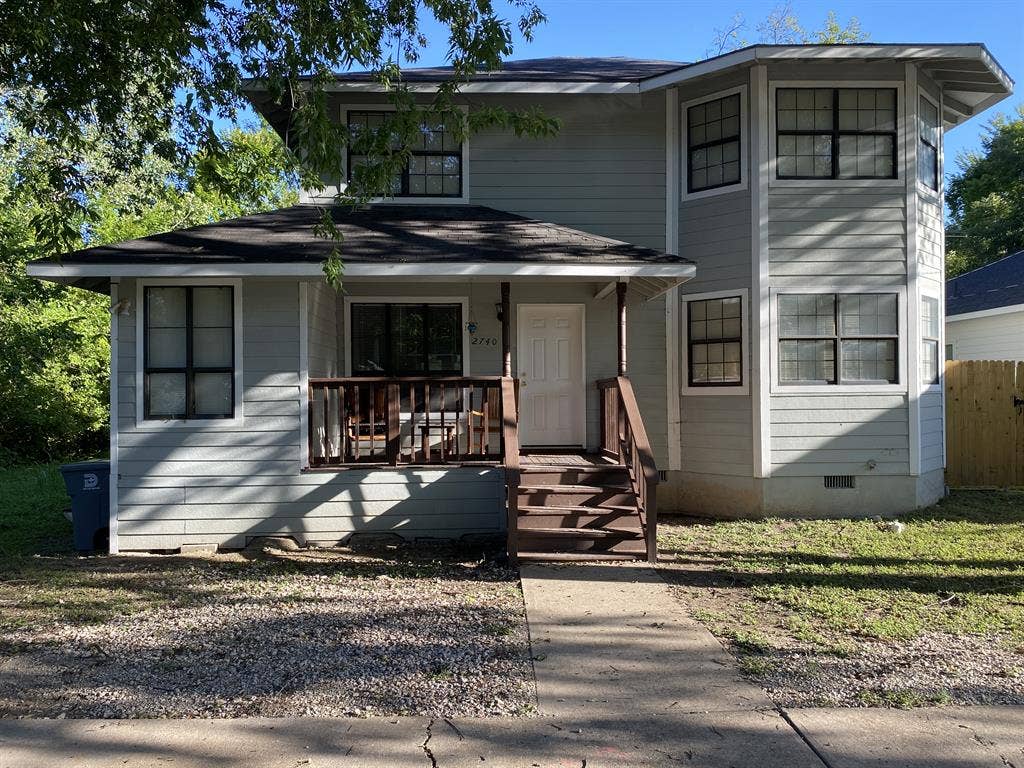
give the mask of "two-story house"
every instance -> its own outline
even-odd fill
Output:
[[[326,286],[320,264],[333,245],[313,234],[318,202],[34,262],[29,274],[109,293],[112,303],[111,550],[168,549],[196,543],[235,547],[258,535],[291,535],[303,542],[336,543],[364,530],[430,538],[506,532],[511,553],[524,557],[653,557],[656,509],[710,516],[891,514],[933,503],[943,494],[943,133],[1011,93],[1011,80],[982,45],[755,46],[694,64],[614,58],[523,60],[475,77],[459,93],[463,108],[536,105],[562,122],[555,138],[527,139],[494,129],[461,140],[443,123],[427,125],[391,196],[357,210],[339,206],[332,213],[344,236],[344,292]],[[331,90],[338,119],[354,126],[378,124],[390,107],[387,96],[369,75],[340,74]],[[290,115],[254,87],[252,102],[282,134]],[[404,78],[426,97],[450,71],[414,68]]]

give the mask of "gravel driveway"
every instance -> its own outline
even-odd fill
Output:
[[[0,623],[0,717],[24,716],[125,718],[430,714],[443,716],[528,715],[535,711],[535,691],[522,596],[515,570],[489,562],[461,562],[455,557],[389,559],[322,550],[265,553],[255,558],[237,555],[98,558],[60,562],[60,583],[71,601],[79,587],[101,602],[106,590],[126,607],[118,615],[79,621],[61,614],[51,622],[37,607],[46,604],[46,579],[33,570],[7,584],[18,597],[14,612],[36,606],[27,619]]]

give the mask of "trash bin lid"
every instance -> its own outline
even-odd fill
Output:
[[[109,472],[110,468],[110,460],[91,460],[87,461],[77,462],[61,465],[60,469],[62,473],[67,472],[79,472],[92,471]]]

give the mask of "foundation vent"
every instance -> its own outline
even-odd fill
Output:
[[[665,470],[659,470],[658,475],[659,473],[659,482],[667,482],[668,476],[668,472]]]
[[[852,475],[830,475],[823,478],[824,487],[827,489],[852,489],[856,487],[856,478]]]

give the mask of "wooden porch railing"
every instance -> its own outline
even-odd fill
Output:
[[[656,488],[660,478],[635,396],[631,381],[625,375],[597,381],[601,399],[601,452],[627,467],[644,527],[648,560],[653,563],[657,561],[657,521]]]
[[[506,460],[508,432],[503,378],[479,377],[355,377],[310,379],[308,411],[309,463],[310,468],[339,467],[351,465],[441,465],[472,462],[501,464]],[[514,428],[516,419],[513,411],[511,415]]]

